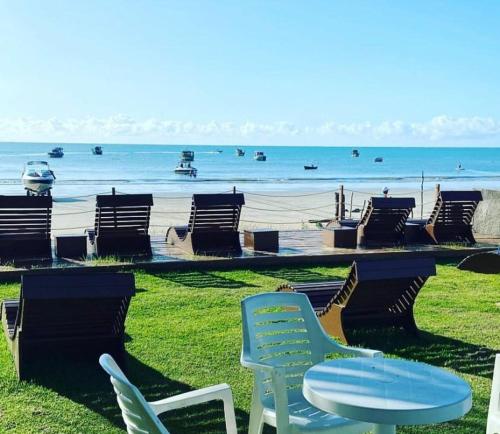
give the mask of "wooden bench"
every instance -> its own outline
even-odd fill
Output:
[[[151,194],[137,194],[113,195],[96,195],[96,207],[94,233],[95,252],[97,256],[124,255],[151,256],[152,252],[150,237],[148,233],[150,220],[151,207],[153,203],[153,198]],[[89,239],[92,243],[92,235]]]
[[[413,313],[413,305],[420,289],[424,284],[428,277],[436,274],[434,258],[416,258],[412,259],[359,260],[353,263],[347,279],[343,281],[334,281],[284,284],[278,287],[278,291],[300,292],[307,295],[321,323],[327,332],[348,343],[347,331],[354,329],[376,328],[390,326],[403,328],[414,335],[418,332]]]
[[[125,320],[131,297],[135,294],[134,276],[130,273],[95,273],[91,274],[51,275],[35,274],[22,276],[20,298],[15,300],[4,300],[1,307],[1,321],[8,344],[14,358],[17,374],[20,379],[29,378],[29,368],[41,361],[49,361],[54,354],[73,354],[79,359],[89,357],[97,357],[104,352],[110,352],[123,361]]]
[[[51,243],[51,218],[53,202],[51,196],[0,196],[0,262],[3,263],[20,259],[48,260],[52,258]]]
[[[168,243],[178,246],[189,253],[203,255],[236,256],[242,253],[238,229],[241,209],[245,202],[243,194],[193,194],[191,210],[188,226],[173,226],[167,230],[166,239]]]
[[[437,244],[447,242],[461,242],[469,244],[473,244],[476,242],[472,232],[472,221],[474,214],[479,202],[482,201],[482,195],[480,191],[440,191],[433,210],[425,226],[425,230],[428,234],[433,242]]]

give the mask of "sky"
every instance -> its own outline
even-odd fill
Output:
[[[500,1],[407,1],[189,0],[168,1],[96,0],[28,0],[16,1],[0,0],[0,141],[37,141],[122,143],[158,143],[361,146],[498,146],[500,142]]]

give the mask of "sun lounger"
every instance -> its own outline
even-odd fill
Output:
[[[153,204],[153,198],[151,194],[136,194],[116,195],[97,195],[94,232],[95,240],[90,236],[90,241],[95,243],[95,252],[97,256],[127,255],[148,256],[152,255],[150,237],[148,233],[151,208]]]
[[[191,212],[188,225],[170,227],[167,232],[166,237],[168,243],[176,245],[192,254],[229,256],[241,254],[241,247],[238,229],[241,209],[245,202],[244,194],[193,194]]]
[[[399,245],[404,243],[405,224],[412,210],[415,206],[415,198],[394,198],[372,197],[368,203],[366,211],[357,225],[358,237],[358,245],[367,247],[374,246]]]
[[[52,258],[51,245],[51,225],[52,197],[48,196],[0,196],[0,262],[4,263],[18,259],[31,259],[46,260]]]
[[[135,292],[134,275],[129,273],[97,273],[81,275],[67,275],[61,274],[43,275],[37,274],[23,275],[19,299],[2,301],[1,316],[2,326],[10,349],[13,355],[18,378],[23,379],[29,377],[28,369],[42,361],[50,361],[53,356],[60,353],[71,353],[81,358],[108,352],[122,359],[124,352],[124,324],[130,300]]]
[[[426,231],[432,240],[436,244],[447,242],[464,242],[470,244],[475,244],[475,239],[472,232],[472,220],[478,204],[482,199],[482,195],[480,191],[440,191],[433,210],[425,226]]]
[[[321,323],[327,332],[347,342],[346,331],[354,329],[374,328],[391,326],[402,327],[414,335],[418,332],[413,313],[413,305],[420,289],[424,284],[429,276],[435,275],[435,260],[431,258],[417,258],[411,259],[363,260],[354,261],[346,281],[313,282],[281,285],[277,290],[303,293],[307,295]]]

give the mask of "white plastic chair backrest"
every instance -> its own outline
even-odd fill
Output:
[[[242,300],[243,354],[254,362],[280,367],[286,367],[286,372],[289,401],[293,401],[295,397],[302,396],[303,377],[306,370],[313,365],[324,360],[323,344],[324,340],[323,331],[310,303],[306,295],[298,293],[284,293],[277,292],[255,295]],[[268,405],[272,403],[273,399],[270,383],[270,376],[261,372],[256,372],[256,385],[259,389],[260,398],[263,404]]]
[[[99,362],[105,371],[110,375],[110,379],[116,394],[118,403],[122,411],[122,416],[127,427],[128,434],[169,434],[148,403],[140,392],[127,378],[111,356],[107,354],[103,354],[99,359]]]
[[[487,427],[486,434],[500,434],[500,354],[497,354],[495,360],[495,364],[493,376],[490,403],[488,415]]]

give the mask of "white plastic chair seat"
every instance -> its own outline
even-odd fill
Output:
[[[343,434],[357,434],[363,432],[369,432],[373,425],[368,423],[363,424],[358,421],[344,418],[337,415],[324,412],[314,407],[302,397],[288,405],[290,424],[296,426],[298,432],[310,432],[327,433],[335,430]],[[276,427],[276,413],[272,407],[266,407],[264,410],[264,422]]]

